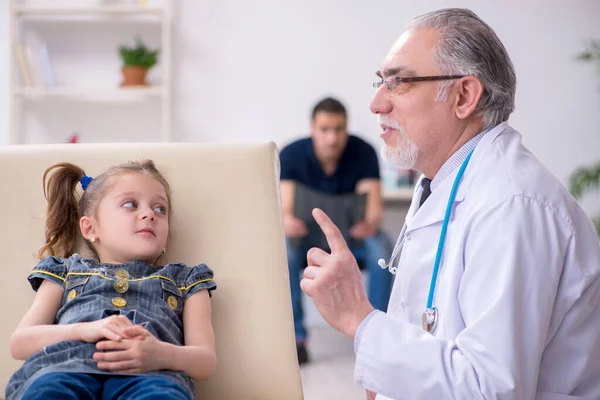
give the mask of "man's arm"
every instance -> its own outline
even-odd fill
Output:
[[[284,223],[284,229],[286,237],[301,237],[308,234],[308,229],[305,222],[294,216],[295,182],[291,180],[281,180],[280,183],[281,192],[282,208]]]
[[[294,205],[295,182],[292,180],[280,180],[281,195],[282,205],[282,209],[284,216],[292,216],[294,215],[293,211]]]
[[[365,219],[351,227],[350,232],[351,236],[358,238],[364,238],[370,236],[375,235],[379,229],[381,223],[383,206],[382,201],[381,184],[379,179],[371,178],[360,180],[356,186],[356,192],[360,194],[365,193],[367,194],[365,215]]]

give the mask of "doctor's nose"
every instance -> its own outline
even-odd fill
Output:
[[[375,114],[389,114],[392,110],[393,107],[388,95],[388,91],[385,85],[381,85],[376,91],[370,103],[370,111]]]

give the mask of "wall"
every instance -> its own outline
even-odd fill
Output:
[[[600,154],[600,78],[592,67],[575,61],[574,57],[588,39],[600,37],[600,2],[593,0],[566,2],[562,0],[539,0],[491,2],[434,0],[423,2],[380,0],[376,2],[332,0],[307,0],[292,2],[269,0],[244,1],[240,0],[177,0],[173,41],[174,64],[173,137],[179,141],[229,142],[273,140],[282,145],[307,131],[309,109],[319,97],[330,94],[337,96],[345,102],[350,114],[350,127],[378,147],[378,127],[368,110],[375,70],[406,22],[413,16],[433,9],[456,5],[472,8],[494,28],[508,49],[516,68],[518,79],[517,109],[509,121],[523,133],[526,145],[564,182],[575,167],[598,159]],[[93,112],[74,112],[65,117],[33,125],[42,131],[31,136],[40,142],[50,135],[55,142],[82,125],[82,115],[91,116]],[[8,44],[5,40],[0,42],[0,144],[8,142],[6,127],[9,117],[7,88]],[[111,110],[115,118],[110,125],[103,116],[102,132],[118,132],[118,140],[152,140],[151,127],[137,130],[132,126],[118,123],[126,117],[127,110]],[[0,33],[7,38],[8,6],[5,1],[0,6]],[[90,49],[107,47],[99,35],[92,36],[93,28],[86,27]],[[60,50],[62,64],[78,62],[79,55]],[[590,212],[596,210],[590,199],[583,203]],[[82,140],[92,141],[98,138],[91,134]],[[63,50],[69,46],[61,40],[58,45]],[[44,127],[61,133],[43,132]],[[56,115],[53,107],[46,113]],[[146,115],[155,113],[152,107]],[[116,32],[108,36],[113,40]]]

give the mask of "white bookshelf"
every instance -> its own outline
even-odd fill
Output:
[[[148,15],[154,15],[159,16],[163,14],[167,11],[165,7],[153,6],[136,6],[132,5],[110,6],[73,6],[69,7],[52,5],[45,6],[39,5],[15,5],[12,9],[14,15],[25,17],[36,17],[40,18],[59,17],[67,19],[77,16],[85,15],[89,16],[110,15],[127,15],[131,16]]]
[[[100,101],[106,101],[111,98],[114,102],[133,100],[140,100],[147,97],[163,97],[166,95],[164,87],[134,87],[122,88],[86,87],[79,87],[59,86],[57,87],[24,87],[16,90],[15,96],[25,99],[50,99],[54,98],[59,99],[84,99],[90,101],[96,99]]]
[[[11,42],[11,131],[10,144],[22,144],[27,142],[28,137],[25,109],[53,110],[39,114],[57,114],[64,110],[65,118],[71,118],[70,104],[80,103],[100,110],[110,104],[143,107],[149,102],[160,102],[160,117],[154,111],[151,116],[161,121],[156,124],[160,141],[171,141],[171,56],[172,0],[156,0],[147,5],[137,5],[130,1],[113,0],[110,4],[105,4],[100,0],[82,0],[72,3],[65,3],[69,0],[39,0],[34,3],[24,0],[11,0],[10,28]],[[149,71],[159,76],[158,81],[147,87],[120,87],[118,82],[95,82],[95,73],[90,73],[89,81],[65,82],[58,81],[52,85],[47,85],[36,82],[30,85],[25,85],[17,58],[17,44],[23,44],[23,38],[28,28],[38,23],[46,29],[68,30],[67,38],[60,43],[62,51],[69,46],[70,32],[74,41],[83,39],[77,36],[78,30],[87,29],[92,21],[99,35],[90,47],[101,43],[102,35],[109,33],[112,38],[119,35],[119,29],[132,30],[139,26],[146,30],[151,29],[154,37],[158,36],[160,49],[159,62]],[[101,69],[114,69],[119,48],[115,46],[114,52],[106,62],[107,66],[96,66]],[[145,141],[146,137],[123,136],[123,140],[132,142]],[[133,38],[124,34],[120,43],[131,45]],[[62,142],[63,137],[48,138],[47,142]],[[77,63],[79,55],[75,51],[70,62]],[[44,126],[44,122],[36,121],[37,126]],[[113,72],[118,77],[119,70]],[[39,138],[39,134],[30,136]],[[159,69],[159,74],[152,70]]]

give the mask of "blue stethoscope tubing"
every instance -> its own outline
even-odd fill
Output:
[[[441,262],[447,231],[451,215],[453,204],[455,200],[457,191],[467,166],[470,160],[474,150],[472,150],[463,162],[458,172],[453,184],[448,200],[437,249],[431,280],[425,315],[433,315],[436,309],[433,306],[433,302],[439,269]],[[392,265],[395,258],[401,253],[404,242],[407,229],[406,222],[401,231],[391,256],[387,263],[381,258],[378,263],[382,268],[389,267],[390,273],[395,274],[398,268]],[[431,321],[432,324],[436,321]]]
[[[430,286],[429,294],[427,302],[427,309],[432,309],[433,301],[439,268],[441,261],[447,230],[451,214],[453,204],[455,200],[458,187],[473,153],[472,150],[462,164],[454,181],[453,186],[448,201],[438,244],[436,255]]]

